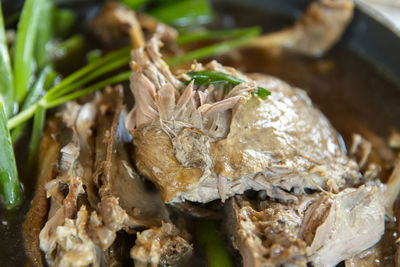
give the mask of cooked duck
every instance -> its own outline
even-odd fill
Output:
[[[196,64],[192,66],[192,71],[210,70],[226,73],[245,81],[227,92],[215,85],[205,86],[197,86],[192,83],[184,85],[185,80],[181,80],[174,76],[160,56],[158,39],[152,38],[145,48],[134,50],[132,64],[131,89],[137,102],[126,121],[127,127],[134,137],[136,166],[140,172],[158,186],[165,202],[172,203],[186,201],[207,202],[219,198],[223,200],[233,195],[242,193],[247,189],[275,191],[274,197],[288,198],[286,192],[290,191],[298,195],[304,193],[304,188],[317,189],[321,188],[337,190],[358,182],[358,165],[353,161],[348,159],[340,145],[337,134],[328,121],[312,104],[305,92],[273,77],[258,75],[247,76],[231,68],[224,67],[214,61],[206,65]],[[264,101],[253,94],[258,86],[262,86],[272,92]]]
[[[338,42],[352,18],[355,4],[352,0],[314,0],[292,27],[262,35],[259,27],[236,28],[242,22],[226,12],[240,6],[224,7],[217,21],[207,24],[215,14],[208,0],[145,1],[106,1],[88,13],[83,8],[65,10],[51,0],[28,0],[15,23],[0,14],[0,92],[0,146],[7,149],[0,149],[0,199],[10,208],[21,206],[20,217],[31,197],[24,190],[31,187],[22,174],[22,187],[18,177],[17,163],[24,161],[25,146],[29,152],[28,176],[32,175],[40,143],[37,189],[22,229],[27,254],[36,266],[188,266],[320,266],[397,265],[400,260],[396,203],[400,189],[400,164],[393,135],[387,142],[384,131],[397,132],[396,126],[378,131],[369,125],[371,116],[364,107],[374,107],[369,94],[357,97],[368,89],[368,83],[354,73],[346,51],[343,62],[336,57],[341,45],[326,57],[318,58]],[[13,214],[0,212],[0,234],[5,236],[5,244],[14,233],[19,234],[18,221],[14,228]],[[72,21],[74,12],[78,23],[69,29],[64,16]],[[0,248],[4,255],[16,251],[12,245]],[[381,120],[377,125],[390,125],[392,118]],[[15,36],[6,41],[6,31],[15,31]],[[334,125],[318,110],[320,105]],[[83,68],[76,70],[63,59]],[[2,265],[21,265],[4,262],[0,253]],[[27,147],[24,136],[32,139]],[[389,98],[396,100],[396,94],[387,94]],[[373,119],[383,119],[385,112]],[[65,58],[57,56],[62,49]],[[220,22],[226,29],[217,29]]]
[[[132,10],[117,2],[107,1],[102,7],[100,12],[94,19],[89,22],[87,26],[91,33],[106,46],[119,46],[128,44],[130,42],[136,47],[142,47],[145,43],[145,37],[143,30],[158,36],[162,40],[169,44],[171,44],[175,42],[178,35],[175,29],[161,22],[146,14],[137,14]]]
[[[320,56],[330,49],[340,38],[350,22],[353,16],[354,4],[352,0],[318,0],[312,2],[302,17],[300,17],[292,27],[273,33],[265,34],[249,44],[248,47],[257,47],[261,49],[285,49],[298,53],[311,56]]]
[[[142,267],[149,266],[153,267],[160,266],[175,266],[182,262],[184,259],[189,257],[193,249],[189,242],[182,237],[179,230],[172,223],[164,223],[159,227],[146,230],[138,234],[135,246],[130,251],[130,255],[134,260],[135,266]]]
[[[341,261],[355,256],[374,245],[380,240],[385,230],[385,207],[387,214],[391,214],[393,204],[392,199],[398,195],[400,189],[398,185],[400,165],[398,164],[388,183],[383,186],[378,180],[375,184],[363,185],[358,188],[347,188],[337,194],[324,192],[307,195],[299,196],[297,203],[279,203],[273,200],[269,200],[253,203],[240,197],[234,197],[230,199],[225,207],[227,218],[225,222],[229,234],[233,236],[233,244],[240,251],[243,258],[244,266],[306,266],[306,262],[311,262],[316,266],[334,266]]]
[[[169,214],[157,190],[150,188],[142,178],[137,175],[130,162],[130,157],[126,146],[132,138],[124,126],[124,112],[122,102],[122,88],[118,87],[114,89],[108,88],[101,96],[97,95],[94,100],[84,105],[72,103],[62,112],[63,125],[57,123],[58,127],[51,123],[41,146],[50,153],[43,155],[42,177],[37,194],[24,226],[25,232],[38,229],[27,235],[26,242],[28,249],[38,264],[42,264],[39,248],[44,252],[48,264],[60,266],[98,266],[118,261],[109,250],[117,237],[117,232],[121,230],[133,234],[149,227],[161,227],[163,222],[169,225],[170,233],[165,229],[165,240],[172,246],[184,244],[186,249],[184,255],[191,246],[184,238],[177,240],[173,235],[176,231],[173,224],[169,223]],[[63,126],[70,130],[72,135],[68,141],[68,135],[58,133]],[[173,257],[177,262],[180,258],[180,252]],[[68,143],[60,149],[60,143]],[[50,201],[50,208],[46,198],[46,194]],[[57,153],[61,152],[59,163]],[[54,165],[55,170],[47,168]]]

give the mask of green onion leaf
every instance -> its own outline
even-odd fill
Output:
[[[130,74],[131,76],[131,71],[126,71],[121,73],[94,84],[89,86],[89,87],[79,90],[68,95],[60,97],[54,100],[49,101],[45,103],[46,108],[51,108],[72,100],[76,99],[83,96],[96,91],[105,87],[109,85],[113,85],[119,83],[129,80]]]
[[[36,39],[35,56],[38,70],[40,70],[48,63],[49,59],[49,44],[52,34],[52,18],[54,6],[54,0],[44,0],[41,10],[41,18],[38,24],[38,31]]]
[[[39,100],[15,116],[9,119],[8,123],[8,127],[12,129],[21,124],[32,117],[35,113],[40,104],[47,108],[51,108],[103,88],[108,85],[126,81],[130,78],[131,71],[127,71],[116,75],[77,91],[72,93],[72,91],[92,81],[96,78],[116,70],[122,66],[130,60],[130,46],[111,53],[98,59],[73,73],[64,79],[58,84],[52,88]],[[189,52],[181,56],[167,59],[166,62],[171,66],[186,62],[189,62],[195,59],[200,59],[220,53],[226,52],[231,49],[236,48],[250,41],[260,33],[258,28],[251,28],[245,35],[240,38],[220,43]],[[266,94],[268,94],[268,90],[258,88],[257,94],[264,99]],[[238,79],[232,76],[230,79]]]
[[[46,83],[50,84],[54,81],[55,77],[54,73],[50,66],[46,66],[40,74],[38,78],[32,88],[29,92],[21,108],[21,111],[24,111],[30,107],[35,105],[36,102],[44,95],[46,87]],[[12,141],[15,142],[20,135],[23,129],[25,124],[21,124],[12,130],[11,135]]]
[[[149,13],[161,21],[165,23],[175,25],[175,26],[186,27],[194,25],[203,24],[210,22],[212,18],[213,14],[208,0],[183,0],[174,2],[168,1],[167,3],[159,5],[156,8],[149,10]]]
[[[255,32],[259,32],[261,31],[259,27],[252,27],[248,28],[239,29],[217,30],[200,30],[193,32],[185,34],[181,34],[178,36],[177,43],[179,44],[183,44],[187,43],[200,41],[204,40],[217,39],[238,38],[243,36],[247,36],[249,33],[251,34]]]
[[[10,58],[7,45],[6,36],[3,17],[2,10],[1,1],[0,4],[0,101],[2,100],[5,105],[3,107],[5,110],[7,118],[11,116],[13,112],[13,75],[11,67]]]
[[[211,84],[217,84],[224,83],[233,85],[237,85],[246,82],[232,75],[221,72],[206,70],[202,71],[192,71],[187,73],[194,81],[196,85],[205,86]],[[256,92],[257,96],[264,100],[266,99],[269,94],[270,96],[270,91],[262,87],[257,87],[257,91]]]
[[[135,10],[143,6],[143,5],[148,3],[152,1],[150,0],[120,0],[120,2],[130,8]]]
[[[32,78],[33,54],[39,21],[41,17],[41,13],[43,2],[43,0],[26,0],[23,8],[18,26],[14,55],[14,67],[13,71],[14,77],[14,82],[15,98],[19,104],[23,101],[28,91],[29,85]]]
[[[130,55],[131,47],[126,47],[111,53],[95,61],[76,71],[64,79],[58,84],[49,90],[48,94],[46,95],[46,99],[50,100],[50,99],[54,100],[53,96],[57,94],[58,96],[59,91],[63,90],[63,87],[67,86],[91,73],[101,67],[114,61],[118,59],[124,58],[130,60]]]
[[[216,227],[215,223],[209,221],[203,220],[199,220],[195,222],[196,236],[199,242],[200,247],[204,248],[208,261],[208,267],[232,267],[234,266],[226,248],[226,246],[219,232]]]
[[[82,35],[78,34],[76,34],[60,43],[51,51],[52,55],[51,56],[53,61],[57,61],[65,59],[79,53],[79,52],[83,50],[84,46],[84,41]]]
[[[53,34],[58,37],[62,38],[66,38],[71,33],[76,21],[76,16],[74,12],[72,10],[64,8],[55,8],[53,14]]]
[[[0,101],[0,162],[0,193],[2,194],[5,204],[9,207],[14,207],[19,203],[21,192],[20,184],[19,183],[16,165],[14,153],[9,130],[7,126],[7,119],[3,107],[3,103]]]
[[[10,15],[3,20],[5,20],[5,24],[7,27],[10,26],[18,21],[19,17],[20,17],[21,11],[18,11]]]
[[[225,53],[235,48],[242,46],[251,41],[260,34],[259,28],[253,28],[246,33],[246,34],[239,38],[222,42],[192,51],[190,51],[182,55],[173,58],[167,59],[167,63],[171,66],[177,65],[185,62],[189,62],[196,59],[198,60],[214,55]]]
[[[35,113],[34,118],[32,131],[29,149],[29,153],[28,160],[29,169],[31,169],[34,165],[40,143],[43,133],[45,123],[46,113],[46,109],[41,105],[40,105]]]
[[[264,100],[271,94],[270,91],[269,91],[266,89],[262,87],[257,87],[257,89],[256,93],[258,97]]]
[[[90,51],[87,54],[87,59],[89,63],[93,63],[95,61],[101,58],[102,54],[102,51],[98,49],[94,49]]]
[[[125,57],[118,58],[113,61],[98,68],[91,73],[84,77],[83,77],[75,82],[65,86],[64,87],[53,94],[51,99],[55,99],[68,93],[84,85],[100,76],[115,70],[123,66],[127,66],[130,60],[129,56]]]

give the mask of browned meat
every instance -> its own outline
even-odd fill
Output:
[[[266,190],[270,196],[290,199],[289,194],[284,194],[284,190],[299,194],[304,193],[304,188],[319,189],[339,189],[358,182],[358,165],[353,161],[348,159],[339,143],[336,132],[325,117],[313,105],[304,91],[292,87],[280,80],[269,76],[259,75],[246,76],[233,69],[224,67],[215,62],[211,62],[204,67],[198,63],[191,67],[196,70],[206,69],[219,71],[231,74],[245,81],[227,93],[212,85],[207,88],[194,86],[191,82],[187,87],[172,74],[158,52],[159,40],[152,38],[145,49],[138,49],[133,53],[131,84],[131,88],[136,100],[136,105],[128,117],[126,124],[134,137],[136,165],[139,171],[158,186],[165,202],[176,203],[185,200],[200,202],[207,202],[219,198],[223,200],[232,195],[243,193],[246,189]],[[258,84],[266,88],[272,93],[265,101],[252,94]]]
[[[147,14],[142,13],[138,13],[138,18],[139,22],[143,29],[147,31],[152,34],[157,35],[160,39],[169,44],[171,43],[175,43],[178,36],[178,32],[173,28],[163,23],[162,23],[153,17]]]
[[[317,0],[312,2],[302,17],[297,21],[293,27],[274,33],[264,35],[257,39],[248,46],[252,47],[256,47],[264,49],[278,48],[279,49],[287,49],[302,54],[314,56],[320,56],[328,50],[339,40],[347,26],[350,22],[353,16],[354,4],[352,0]]]
[[[161,200],[160,194],[155,190],[148,190],[142,178],[138,176],[131,165],[129,154],[126,147],[127,142],[131,142],[131,137],[125,128],[123,122],[124,111],[122,109],[122,87],[115,90],[108,88],[105,92],[99,108],[102,112],[98,118],[97,125],[96,148],[96,179],[100,186],[99,193],[101,197],[100,210],[100,215],[105,222],[108,221],[108,225],[116,232],[122,228],[129,232],[134,228],[146,226],[160,226],[162,221],[169,221],[169,216],[165,206]],[[110,213],[120,214],[118,216],[110,216]]]
[[[154,267],[159,266],[175,266],[186,258],[188,258],[192,252],[192,247],[181,235],[178,229],[172,223],[163,223],[161,227],[149,229],[137,234],[137,238],[135,246],[131,249],[130,254],[134,261],[136,266],[141,267],[150,266]]]
[[[263,266],[306,266],[306,243],[299,236],[299,232],[307,202],[313,199],[306,197],[304,202],[299,205],[287,205],[272,201],[265,201],[252,203],[240,197],[232,197],[225,205],[225,210],[227,214],[225,222],[226,228],[235,248],[239,250],[243,258],[243,265],[256,267]]]
[[[136,47],[142,47],[145,42],[141,27],[136,17],[135,12],[116,2],[111,1],[107,1],[103,6],[96,17],[88,23],[88,27],[91,33],[104,43],[104,45],[113,47],[125,44],[126,37],[130,38],[131,43]]]
[[[62,120],[65,126],[70,127],[72,134],[72,139],[61,150],[61,156],[57,176],[46,184],[47,197],[50,197],[50,207],[46,224],[40,232],[40,247],[43,252],[49,265],[71,266],[71,262],[76,261],[77,266],[84,266],[91,263],[98,267],[100,259],[96,252],[95,245],[87,236],[86,229],[88,213],[85,205],[79,207],[78,199],[84,196],[87,202],[99,200],[93,191],[94,185],[91,178],[93,161],[88,159],[92,158],[93,148],[90,144],[93,144],[93,136],[90,130],[96,116],[96,109],[97,103],[95,99],[94,101],[81,106],[75,103],[70,103],[62,114]],[[77,252],[84,251],[85,259],[81,258]],[[70,242],[78,239],[75,244]]]
[[[145,43],[145,37],[142,30],[151,35],[155,35],[171,46],[175,43],[179,33],[173,28],[160,22],[154,18],[146,14],[137,14],[132,10],[125,7],[117,2],[107,1],[103,6],[97,16],[87,24],[91,34],[92,34],[106,46],[112,47],[124,45],[127,45],[129,39],[134,47],[143,47]]]
[[[170,222],[169,215],[158,191],[136,173],[132,165],[127,145],[133,140],[124,125],[126,113],[122,104],[122,87],[106,88],[102,94],[96,95],[92,101],[82,105],[71,102],[57,116],[61,117],[58,123],[50,122],[46,135],[42,142],[41,169],[39,188],[24,226],[24,232],[29,253],[37,264],[43,264],[38,244],[50,266],[106,266],[110,264],[121,264],[123,259],[112,244],[123,244],[123,240],[115,240],[120,236],[126,236],[151,227],[161,227],[164,223],[172,226],[163,230],[166,236],[170,228],[172,237],[177,231]],[[182,253],[168,254],[168,262],[172,262],[172,258],[177,260]],[[171,237],[170,246],[179,245],[181,241]],[[125,255],[128,256],[130,247],[125,245]]]
[[[45,184],[54,178],[57,163],[58,163],[60,151],[60,144],[52,137],[56,132],[54,123],[50,122],[41,142],[38,160],[39,164],[38,169],[39,170],[37,187],[35,191],[35,195],[23,225],[22,233],[24,240],[24,244],[27,254],[31,259],[35,266],[44,266],[42,255],[39,248],[39,234],[45,223],[49,207],[49,204],[46,197],[46,193]]]
[[[226,222],[229,232],[233,237],[234,246],[241,252],[244,260],[244,266],[305,266],[307,262],[313,262],[315,266],[334,266],[341,261],[354,256],[378,242],[384,231],[384,219],[385,211],[384,204],[381,200],[385,187],[379,183],[373,186],[362,186],[357,189],[349,188],[337,194],[316,193],[312,195],[300,196],[297,204],[282,204],[270,200],[259,203],[252,203],[233,197],[227,204],[226,208],[228,216]]]

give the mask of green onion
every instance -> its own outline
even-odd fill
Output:
[[[143,6],[143,5],[148,3],[152,1],[150,0],[120,0],[120,2],[130,8],[135,10]]]
[[[43,2],[43,0],[26,0],[23,8],[18,26],[14,55],[14,67],[13,71],[14,77],[14,82],[15,98],[18,103],[21,103],[24,99],[28,91],[29,85],[32,78],[33,53],[37,32],[38,24],[41,17],[41,13]]]
[[[169,1],[167,3],[159,5],[156,8],[149,10],[149,13],[161,21],[165,23],[175,25],[175,26],[186,27],[193,25],[204,24],[210,22],[213,16],[209,1],[207,0],[185,0],[181,1],[177,1],[173,2]]]
[[[52,59],[55,60],[61,60],[66,58],[71,55],[76,54],[83,50],[84,45],[84,41],[82,35],[78,34],[77,34],[58,44],[52,52]]]
[[[5,25],[8,26],[9,26],[17,22],[20,16],[21,12],[22,11],[18,11],[16,12],[11,15],[10,15],[4,19],[5,21]]]
[[[66,94],[83,85],[91,81],[100,76],[115,70],[123,66],[129,65],[128,64],[130,60],[130,57],[122,57],[114,60],[98,68],[91,73],[75,82],[76,83],[71,83],[71,84],[64,87],[56,92],[52,94],[52,99],[56,99],[56,98]]]
[[[13,112],[13,76],[11,67],[10,58],[7,45],[6,36],[3,17],[2,10],[1,1],[0,4],[0,100],[5,104],[3,107],[5,110],[6,116],[7,118],[11,116]]]
[[[52,17],[54,6],[54,0],[44,0],[41,10],[41,18],[38,24],[38,31],[36,39],[35,56],[38,70],[40,70],[48,63],[49,59],[49,44],[52,34]]]
[[[76,92],[72,91],[100,76],[115,70],[130,60],[130,47],[127,47],[111,53],[78,70],[64,79],[58,84],[52,88],[39,100],[15,116],[9,119],[8,123],[8,127],[12,129],[29,119],[34,115],[40,104],[47,108],[51,108],[66,102],[80,97],[91,92],[98,90],[106,86],[128,80],[131,72],[127,71],[111,77]],[[246,43],[259,34],[258,28],[254,28],[245,35],[236,40],[232,40],[213,45],[186,53],[185,55],[167,59],[166,62],[171,66],[197,59],[201,59],[215,54],[229,51],[230,49],[238,47]],[[258,87],[257,95],[263,99],[270,93],[265,88]]]
[[[102,54],[102,51],[98,49],[94,49],[90,51],[87,54],[87,59],[89,63],[93,63],[95,61],[101,58]]]
[[[192,51],[190,51],[180,56],[175,57],[168,60],[168,64],[172,65],[177,65],[185,62],[189,62],[195,59],[200,59],[208,57],[214,55],[225,53],[232,49],[237,48],[244,45],[252,40],[260,34],[260,30],[258,28],[254,28],[245,35],[240,38],[226,41],[222,42],[202,48]]]
[[[46,86],[46,83],[52,83],[55,77],[51,67],[48,66],[43,69],[35,83],[32,88],[29,92],[21,108],[21,111],[24,111],[35,104],[40,98],[44,95]],[[15,142],[20,135],[24,127],[23,123],[12,130],[11,135],[12,141]],[[51,76],[51,78],[48,77]]]
[[[232,75],[221,72],[206,70],[202,71],[193,71],[186,73],[194,80],[195,84],[202,86],[203,85],[222,83],[225,83],[233,85],[238,85],[246,81],[244,81]],[[268,90],[262,87],[257,87],[257,91],[256,93],[260,98],[265,100],[270,93]]]
[[[224,242],[214,223],[210,221],[203,220],[199,220],[195,222],[196,236],[199,242],[199,244],[204,250],[206,254],[208,261],[208,267],[234,267],[233,263],[229,255]]]
[[[76,18],[75,13],[71,10],[64,8],[55,8],[53,14],[53,32],[55,36],[62,38],[66,38],[71,32],[75,24]]]
[[[28,162],[30,170],[34,165],[34,164],[38,151],[44,128],[46,115],[46,108],[40,105],[39,106],[35,113],[33,123],[32,131],[29,149],[29,150]]]
[[[46,108],[51,108],[72,100],[73,100],[88,94],[103,88],[109,85],[111,85],[126,81],[128,80],[131,74],[131,71],[126,71],[111,77],[92,85],[88,87],[75,92],[52,101],[50,101],[45,104]]]
[[[214,39],[237,38],[244,36],[246,36],[250,33],[251,34],[254,32],[259,32],[261,31],[259,27],[251,27],[249,28],[238,29],[220,30],[200,30],[193,32],[185,34],[180,34],[177,40],[178,45],[179,44],[183,44],[198,41]]]
[[[19,204],[21,190],[18,178],[14,153],[9,130],[7,126],[7,119],[3,107],[3,103],[0,101],[0,162],[0,193],[2,194],[5,204],[9,207],[13,207]]]
[[[111,53],[80,69],[76,71],[63,80],[58,84],[50,90],[46,96],[46,98],[50,98],[65,86],[69,85],[81,78],[96,70],[103,65],[112,62],[117,59],[123,58],[129,58],[130,54],[131,47],[126,47]]]
[[[91,78],[97,77],[96,72],[96,70],[100,71],[104,71],[104,65],[107,69],[107,64],[111,64],[113,62],[118,60],[118,62],[125,60],[128,62],[130,58],[130,46],[111,53],[82,68],[75,72],[70,75],[64,79],[58,84],[52,88],[42,97],[36,102],[30,106],[20,112],[15,116],[9,119],[8,124],[9,129],[12,129],[29,119],[33,116],[40,104],[47,108],[55,106],[54,103],[59,102],[64,103],[61,98],[61,101],[56,101],[61,97],[59,92],[63,90],[63,94],[68,93],[72,90],[78,88],[72,88],[70,85],[74,83],[76,84],[80,84],[79,80],[87,75],[93,77]],[[129,79],[129,75],[125,75],[124,77],[126,81]],[[95,85],[103,84],[105,83],[100,82]],[[120,67],[119,62],[116,67]],[[124,81],[117,78],[115,80]],[[110,78],[105,81],[113,80]],[[88,88],[94,91],[92,87]],[[101,88],[96,87],[95,86],[96,90]],[[117,75],[113,77],[121,77]],[[103,87],[107,85],[106,83]],[[80,91],[76,92],[79,93]]]

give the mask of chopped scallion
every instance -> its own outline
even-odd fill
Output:
[[[186,73],[194,80],[195,84],[202,86],[203,85],[216,84],[221,83],[225,83],[233,85],[237,85],[246,82],[232,75],[226,73],[214,71],[206,70],[202,71],[193,71]],[[256,92],[257,96],[264,100],[265,100],[270,93],[268,90],[262,87],[257,87],[257,91]]]

